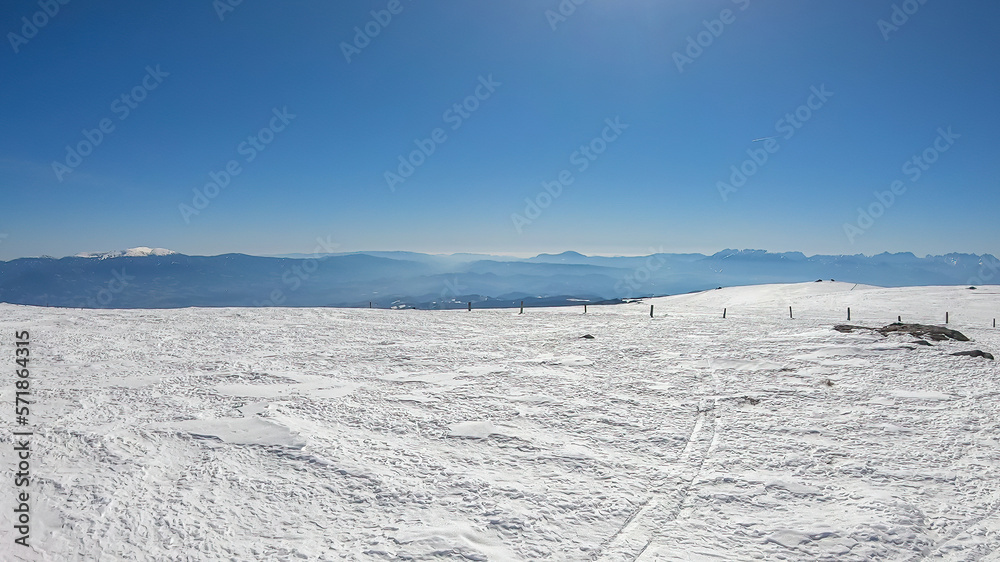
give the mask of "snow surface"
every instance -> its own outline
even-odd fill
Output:
[[[178,253],[177,252],[162,248],[136,247],[123,250],[104,252],[85,252],[77,254],[75,257],[87,258],[106,259],[118,257],[135,257],[164,256]]]
[[[0,305],[0,322],[9,352],[14,330],[31,330],[35,399],[31,550],[12,544],[13,452],[8,431],[0,444],[6,484],[0,493],[0,558],[7,560],[907,560],[1000,560],[1000,382],[994,360],[948,355],[968,349],[1000,352],[1000,332],[990,326],[1000,311],[1000,287],[932,287],[889,289],[827,282],[732,288],[621,305],[546,309],[450,311],[320,309],[79,310]],[[945,316],[973,341],[907,345],[912,336],[834,332],[850,305],[853,324],[879,327],[895,320],[941,324]],[[13,384],[8,376],[0,401],[13,405]]]

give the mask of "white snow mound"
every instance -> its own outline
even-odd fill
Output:
[[[120,257],[136,257],[163,256],[177,254],[177,252],[163,248],[137,247],[124,250],[111,251],[107,252],[85,252],[77,254],[75,257],[85,258],[106,259]]]

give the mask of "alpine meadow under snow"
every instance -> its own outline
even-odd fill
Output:
[[[0,330],[31,330],[34,398],[32,549],[6,550],[11,560],[614,560],[1000,560],[1000,385],[995,360],[951,354],[964,351],[1000,352],[1000,331],[994,328],[1000,286],[883,288],[826,281],[796,284],[737,287],[607,306],[549,308],[448,311],[306,308],[119,310],[59,309],[0,304]],[[879,328],[896,321],[943,325],[960,331],[972,341],[919,341],[910,335],[834,331],[850,307],[851,324]],[[0,511],[0,540],[11,545],[14,523],[10,509]],[[10,435],[3,435],[6,467],[14,466]],[[13,404],[13,385],[3,385],[0,399]]]

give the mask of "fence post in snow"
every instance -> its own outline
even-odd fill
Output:
[[[851,310],[849,306],[847,309],[847,320],[850,321],[851,319]]]
[[[372,307],[372,303],[370,300],[369,306],[370,310]]]
[[[519,314],[523,314],[524,309],[524,305],[523,301],[521,301],[520,306],[520,310]]]
[[[654,305],[651,304],[650,307],[650,317],[653,318],[653,313]]]
[[[946,324],[949,323],[949,314],[950,313],[946,312],[946,316],[945,320]]]
[[[724,307],[723,313],[723,317],[724,319],[726,318],[727,308]]]
[[[897,322],[901,322],[901,316],[897,316]]]
[[[587,312],[587,306],[588,305],[584,304],[584,314],[588,313]]]
[[[789,316],[792,320],[793,319],[792,308],[793,307],[789,306]]]
[[[472,309],[471,302],[468,302],[468,311],[471,311]]]

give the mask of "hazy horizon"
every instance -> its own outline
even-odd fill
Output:
[[[230,254],[241,254],[256,257],[274,257],[299,256],[308,257],[314,255],[341,254],[408,253],[443,257],[467,255],[476,255],[523,259],[528,259],[540,256],[556,256],[568,253],[579,254],[585,257],[600,257],[613,258],[644,257],[656,254],[696,254],[711,256],[728,250],[739,251],[762,251],[771,254],[801,253],[808,258],[819,256],[863,256],[867,258],[882,254],[911,254],[920,259],[951,254],[974,255],[995,255],[991,252],[966,252],[920,253],[907,250],[869,253],[865,252],[830,254],[802,252],[798,250],[786,250],[776,251],[760,248],[745,248],[729,247],[706,251],[675,251],[652,249],[645,253],[591,253],[571,249],[537,252],[508,253],[484,251],[430,252],[403,250],[345,250],[301,252],[296,251],[264,254],[233,251],[225,251],[218,253],[192,253],[156,246],[133,246],[124,248],[82,251],[66,255],[39,254],[6,259],[0,261],[49,257],[58,259],[70,257],[80,257],[86,254],[104,254],[124,251],[139,248],[162,249],[175,253],[195,257],[209,257]]]

